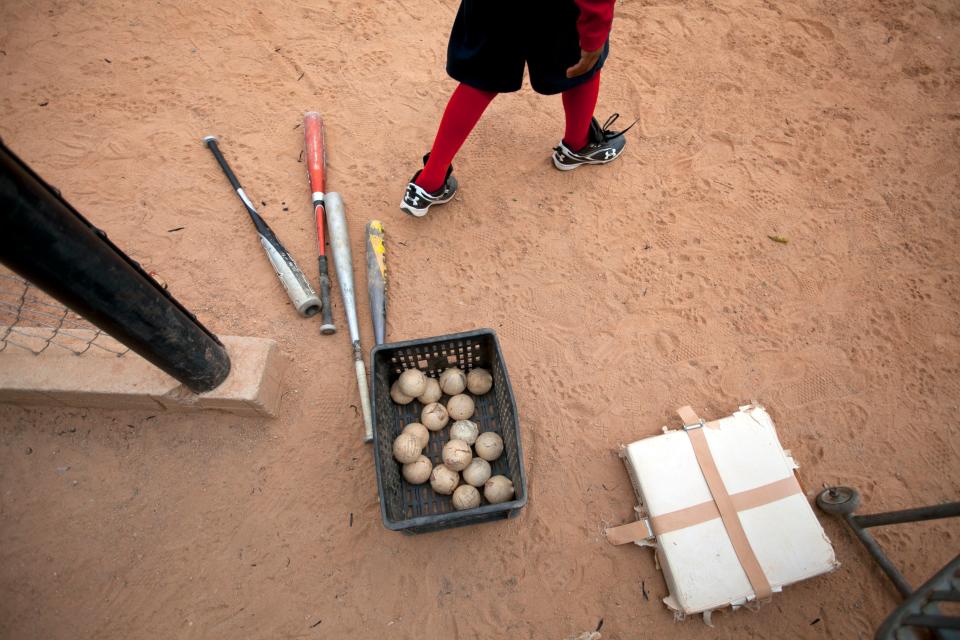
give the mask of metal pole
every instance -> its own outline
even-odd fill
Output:
[[[960,517],[960,501],[891,512],[854,516],[854,519],[859,526],[865,528],[914,522],[951,517]]]
[[[106,234],[93,226],[0,141],[0,261],[197,393],[215,388],[228,376],[230,363],[226,350],[217,337],[198,322],[196,318],[153,280],[141,267],[107,239]]]
[[[881,568],[888,576],[900,594],[905,598],[909,597],[914,591],[900,571],[895,567],[875,540],[867,531],[859,526],[856,521],[858,517],[850,514],[845,514],[844,519]]]

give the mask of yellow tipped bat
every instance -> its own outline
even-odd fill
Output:
[[[385,342],[386,319],[386,252],[384,231],[382,223],[378,220],[370,220],[366,227],[367,286],[375,338],[377,346]]]

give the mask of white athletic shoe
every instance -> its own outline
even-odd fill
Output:
[[[592,118],[588,138],[588,143],[582,149],[575,151],[567,147],[563,141],[555,149],[552,158],[556,168],[563,171],[569,171],[586,164],[596,165],[609,163],[618,158],[622,153],[626,143],[624,134],[634,125],[636,121],[624,130],[617,132],[609,129],[618,118],[620,114],[614,113],[601,128],[596,118]]]
[[[400,207],[402,211],[415,217],[424,217],[431,206],[444,204],[452,199],[458,190],[458,182],[452,174],[453,169],[452,164],[448,169],[444,183],[437,191],[430,193],[415,183],[423,170],[418,170],[407,185]],[[425,165],[429,157],[429,152],[423,159]]]

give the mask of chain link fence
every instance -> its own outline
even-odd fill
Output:
[[[92,349],[120,356],[126,354],[129,349],[66,307],[47,295],[35,286],[0,265],[0,353],[18,351],[31,353],[38,355],[50,349],[63,349],[82,355]]]

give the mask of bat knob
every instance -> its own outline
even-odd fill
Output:
[[[204,137],[203,136],[202,141],[205,145],[209,145],[209,142],[218,142],[218,138],[214,135],[208,135]]]
[[[332,324],[323,324],[320,329],[322,334],[327,335],[331,335],[335,333],[337,328]]]

